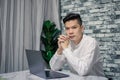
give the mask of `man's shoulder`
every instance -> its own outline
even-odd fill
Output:
[[[95,40],[96,42],[96,39],[88,35],[83,35],[83,38],[89,40]]]
[[[99,44],[99,42],[93,37],[86,35],[84,35],[84,41],[87,45],[91,45],[94,46]]]

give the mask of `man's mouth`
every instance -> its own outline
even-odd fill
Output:
[[[74,38],[74,36],[69,36],[70,39]]]

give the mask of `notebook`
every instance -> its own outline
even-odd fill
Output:
[[[46,67],[44,63],[44,59],[43,59],[41,51],[31,50],[26,49],[26,54],[29,68],[31,74],[33,74],[42,78],[47,79],[61,78],[69,77],[69,75],[67,74],[62,73],[58,71],[53,71],[49,69],[45,69],[45,67]]]

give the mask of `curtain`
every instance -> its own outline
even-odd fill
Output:
[[[28,69],[28,65],[25,53],[25,49],[29,49],[38,50],[40,49],[40,36],[41,34],[43,21],[46,19],[50,19],[54,21],[54,20],[58,21],[55,23],[59,26],[59,16],[58,4],[59,0],[0,0],[0,11],[1,9],[0,16],[0,37],[0,73],[10,72],[23,70]],[[49,14],[44,14],[48,12],[45,11],[49,11],[47,5],[51,5],[54,6],[50,8],[56,8],[55,11],[51,12],[47,13]],[[48,15],[52,16],[51,18],[47,18]],[[51,1],[55,3],[53,3],[49,2]]]
[[[0,58],[1,56],[2,46],[1,33],[1,0],[0,1]],[[0,59],[0,69],[1,67],[1,57]]]
[[[45,19],[46,21],[48,19],[55,22],[57,28],[59,29],[63,28],[60,26],[60,16],[59,18],[60,14],[59,7],[60,7],[59,3],[60,4],[59,0],[47,0],[45,8],[45,16],[46,14]]]

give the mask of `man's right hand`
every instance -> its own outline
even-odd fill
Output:
[[[58,39],[58,45],[57,54],[61,55],[64,47],[65,46],[68,46],[69,42],[68,44],[65,44],[63,43],[67,41],[68,41],[68,37],[65,35],[60,35]],[[63,46],[63,44],[65,45]],[[62,45],[61,45],[61,44],[62,44]]]

